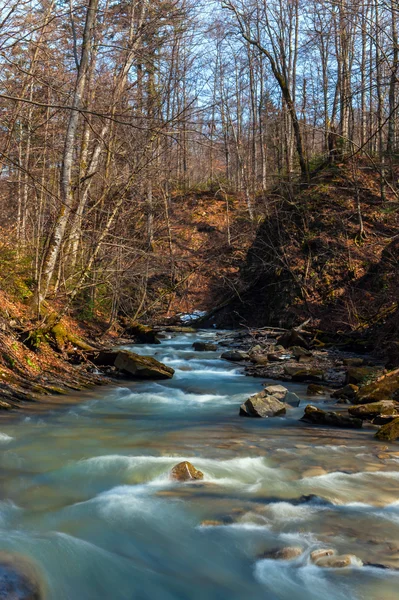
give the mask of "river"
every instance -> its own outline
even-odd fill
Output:
[[[160,346],[132,346],[133,351],[154,356],[177,370],[173,379],[165,382],[125,382],[82,395],[81,402],[44,413],[32,413],[12,421],[0,421],[1,502],[0,507],[0,550],[22,554],[34,560],[43,576],[48,600],[399,600],[399,494],[399,455],[385,454],[369,429],[354,431],[315,428],[298,422],[306,402],[304,385],[287,385],[301,397],[301,407],[291,410],[286,418],[252,419],[238,417],[240,402],[262,388],[262,380],[244,376],[240,367],[220,359],[220,352],[197,353],[192,350],[193,340],[211,339],[217,334],[204,331],[197,334],[180,334],[163,340]],[[364,562],[382,564],[391,568],[368,566],[326,570],[310,563],[309,552],[322,547],[356,555]],[[203,481],[183,484],[169,480],[169,469],[182,460],[189,460],[206,475]],[[291,562],[261,558],[265,552],[286,546],[301,546],[305,553]],[[200,525],[205,520],[221,522],[213,526]]]

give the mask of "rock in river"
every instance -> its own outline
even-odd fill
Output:
[[[284,548],[272,550],[264,553],[261,558],[268,558],[276,560],[292,560],[302,555],[304,551],[302,547],[284,547]]]
[[[361,428],[363,424],[362,420],[357,418],[347,416],[334,412],[327,412],[311,405],[308,405],[305,410],[305,413],[301,420],[310,423],[314,424],[332,426],[346,428]]]
[[[264,388],[265,393],[269,396],[273,396],[282,402],[286,403],[293,407],[298,407],[300,404],[300,400],[298,396],[294,393],[289,391],[288,389],[281,385],[269,385]]]
[[[202,352],[211,351],[217,351],[217,345],[215,344],[204,342],[196,341],[198,342],[194,342],[193,347],[195,351],[204,351]]]
[[[287,405],[281,402],[276,397],[268,395],[266,391],[263,391],[249,398],[246,402],[241,405],[239,415],[244,416],[262,418],[274,417],[284,415],[286,412]]]
[[[376,438],[382,441],[396,441],[399,437],[399,418],[395,418],[394,420],[387,424],[381,427],[376,434]]]
[[[191,463],[187,461],[183,461],[175,466],[171,471],[170,477],[177,481],[185,481],[202,480],[204,477],[203,473],[195,468]]]
[[[0,553],[0,600],[40,600],[42,596],[36,574],[32,566],[22,557],[15,557]]]
[[[88,357],[95,364],[100,367],[109,366],[114,366],[126,375],[139,379],[168,379],[173,377],[174,370],[153,358],[148,356],[142,356],[126,350],[118,351],[108,350],[110,351],[102,351],[98,353],[91,353]]]

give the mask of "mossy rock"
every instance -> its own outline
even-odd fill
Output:
[[[379,402],[385,400],[399,400],[399,372],[395,371],[396,372],[389,373],[384,377],[379,380],[362,387],[356,395],[355,404],[364,404],[374,402]]]
[[[347,411],[353,416],[359,418],[363,420],[371,420],[379,415],[397,415],[398,413],[399,404],[392,401],[381,401],[383,402],[371,403],[350,407]]]
[[[124,333],[129,336],[133,336],[139,343],[150,344],[159,344],[161,343],[156,334],[156,333],[150,326],[144,325],[135,321],[131,321],[126,328]]]
[[[399,437],[399,418],[397,418],[392,421],[381,427],[377,432],[375,436],[378,440],[383,441],[396,441]]]
[[[381,374],[381,369],[375,367],[371,367],[363,366],[361,367],[350,367],[347,372],[346,379],[346,384],[365,385],[377,377]]]

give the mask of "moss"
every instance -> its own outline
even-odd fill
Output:
[[[388,375],[378,381],[372,383],[360,389],[356,398],[356,403],[360,404],[363,403],[377,402],[390,399],[399,400],[399,373],[395,372]]]
[[[383,441],[394,441],[399,438],[399,417],[389,423],[381,427],[378,431],[375,436],[378,440]]]

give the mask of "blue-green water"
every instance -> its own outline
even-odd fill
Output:
[[[196,339],[213,337],[215,333],[203,332],[197,335],[187,334],[163,340],[162,345],[133,348],[143,354],[151,354],[177,369],[174,379],[166,382],[128,383],[102,388],[66,409],[0,422],[1,501],[0,506],[0,550],[22,554],[34,561],[43,580],[45,598],[53,600],[275,600],[398,600],[399,576],[393,568],[399,567],[399,454],[381,454],[383,447],[373,441],[373,430],[346,431],[311,428],[298,422],[306,403],[303,386],[291,387],[304,398],[301,406],[283,418],[264,420],[239,418],[239,403],[262,388],[262,380],[245,377],[240,367],[220,360],[220,353],[194,353],[191,345]],[[310,564],[309,553],[317,547],[332,547],[340,553],[353,553],[363,561],[391,566],[385,570],[370,566],[337,570],[322,569]],[[182,484],[170,481],[169,470],[181,460],[189,460],[206,475],[203,482]],[[263,552],[285,546],[302,546],[306,552],[293,562],[260,559]],[[203,520],[220,521],[221,525],[201,526]],[[303,498],[313,493],[324,500]],[[399,446],[387,448],[398,452]]]

